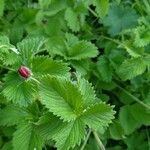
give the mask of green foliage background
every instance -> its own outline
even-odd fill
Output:
[[[150,49],[150,0],[14,0],[0,0],[0,150],[51,150],[55,149],[62,150],[96,150],[103,149],[112,150],[150,150]],[[28,79],[21,77],[18,72],[19,66],[26,66],[31,70],[32,74]]]

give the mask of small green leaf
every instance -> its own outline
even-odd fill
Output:
[[[98,14],[100,18],[102,18],[106,16],[108,12],[109,8],[109,0],[94,0],[94,4],[96,7],[96,11]]]
[[[135,119],[137,121],[144,125],[149,126],[150,124],[150,110],[147,109],[139,104],[135,104],[131,106],[131,113]]]
[[[76,12],[71,8],[67,8],[65,14],[65,18],[69,27],[71,27],[69,28],[73,30],[72,31],[76,32],[80,30],[80,23],[78,17],[78,13]]]
[[[99,72],[101,76],[103,81],[108,82],[110,82],[112,79],[112,67],[110,66],[110,62],[109,61],[105,56],[101,56],[100,58],[99,56],[99,59],[97,63],[97,67],[98,71]]]
[[[131,79],[143,73],[144,73],[144,72],[146,69],[146,64],[143,59],[144,58],[142,58],[138,57],[140,58],[135,58],[127,59],[121,64],[118,70],[118,72],[120,76],[122,79],[123,80]]]
[[[79,41],[78,43],[71,47],[68,51],[68,59],[75,60],[79,60],[83,59],[96,57],[98,54],[98,50],[96,46],[90,42],[84,41]]]
[[[121,125],[119,121],[117,120],[115,120],[112,125],[110,125],[109,129],[111,137],[116,140],[120,140],[126,137],[124,135],[124,130]]]
[[[139,121],[135,120],[131,112],[132,108],[132,107],[127,105],[123,107],[121,107],[119,114],[119,118],[121,125],[123,128],[125,132],[126,135],[127,133],[127,135],[132,133],[133,132],[142,125],[141,124]]]

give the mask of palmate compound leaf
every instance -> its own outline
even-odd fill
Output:
[[[90,86],[90,84],[86,83],[86,81],[76,83],[57,78],[55,78],[50,76],[46,76],[42,78],[41,83],[40,92],[39,90],[40,98],[41,102],[49,109],[49,111],[63,119],[65,121],[73,121],[81,117],[85,122],[88,126],[88,124],[93,125],[94,128],[101,126],[107,126],[109,122],[110,123],[113,118],[114,113],[111,106],[108,105],[104,103],[95,103],[95,95],[92,87],[88,88],[87,86]],[[92,94],[92,96],[87,96],[86,90],[87,88],[87,92]],[[80,86],[78,85],[81,84]]]
[[[41,80],[41,85],[39,88],[40,101],[47,107],[49,111],[56,115],[55,117],[48,117],[50,118],[49,122],[47,117],[42,118],[40,122],[44,121],[45,119],[45,123],[39,126],[39,131],[42,136],[47,139],[52,139],[56,141],[56,147],[60,150],[68,150],[72,147],[73,148],[76,144],[80,144],[81,140],[85,137],[85,129],[86,125],[95,129],[97,129],[102,126],[106,126],[110,123],[113,118],[114,112],[111,106],[101,102],[99,103],[95,103],[95,95],[92,87],[87,87],[92,85],[87,82],[88,81],[82,80],[84,81],[72,82],[61,78],[57,78],[50,76],[44,76]],[[89,97],[88,95],[86,92],[89,92]]]
[[[26,122],[19,124],[16,131],[13,136],[13,149],[16,150],[35,150],[35,149],[37,150],[41,150],[43,145],[43,141],[39,134],[37,133],[39,132],[36,132],[34,125]]]
[[[69,77],[69,67],[66,66],[68,65],[60,61],[55,61],[47,57],[41,56],[37,56],[33,58],[32,63],[32,70],[33,74],[37,77],[38,76],[50,74],[50,75],[62,77]]]
[[[146,64],[143,58],[140,57],[136,58],[126,59],[120,66],[118,70],[118,72],[119,76],[123,79],[121,80],[126,80],[131,79],[143,73],[144,73],[144,72],[146,69]]]
[[[22,107],[16,106],[18,105],[14,105],[10,104],[12,105],[8,105],[4,108],[0,110],[0,115],[1,113],[0,118],[0,125],[6,126],[10,126],[15,125],[25,120],[25,118],[30,118],[32,117],[31,114],[30,114]]]
[[[5,83],[3,89],[2,94],[6,97],[7,101],[12,101],[12,102],[20,105],[21,106],[26,106],[31,103],[32,103],[32,102],[34,98],[34,96],[36,92],[37,87],[34,81],[30,80],[23,79],[22,76],[21,78],[17,72],[9,72],[5,77],[5,79],[4,77]]]

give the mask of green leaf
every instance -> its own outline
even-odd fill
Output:
[[[85,123],[86,124],[91,128],[97,129],[101,127],[104,127],[109,126],[107,125],[113,121],[111,121],[114,117],[115,112],[114,112],[112,107],[111,106],[101,102],[100,103],[94,104],[89,107],[90,108],[85,109],[83,115],[82,114],[81,119],[83,119]]]
[[[76,144],[80,144],[81,140],[84,138],[85,132],[85,124],[79,119],[77,119],[71,122],[64,122],[57,117],[49,113],[46,114],[39,119],[41,120],[37,123],[40,123],[38,127],[37,128],[38,133],[39,131],[40,136],[46,140],[48,140],[52,139],[56,141],[56,145],[57,149],[62,150],[67,150],[72,147],[73,148]]]
[[[108,82],[110,82],[112,79],[112,67],[110,65],[109,61],[105,56],[101,56],[100,58],[99,56],[99,59],[97,63],[97,67],[98,71],[99,72],[101,76],[103,81]]]
[[[119,121],[117,120],[115,120],[112,125],[110,125],[109,129],[111,137],[116,140],[120,140],[124,138],[125,138],[124,133],[125,135],[124,130],[121,125]]]
[[[66,121],[68,121],[75,120],[78,116],[82,112],[83,100],[82,96],[77,86],[69,81],[63,80],[64,79],[59,79],[48,76],[42,78],[41,83],[39,94],[40,94],[41,103],[45,105],[49,110],[50,112],[54,112],[53,113]]]
[[[108,12],[109,8],[109,0],[94,0],[94,3],[96,7],[96,11],[98,14],[100,18],[102,18],[106,16]]]
[[[146,64],[143,59],[143,58],[138,57],[140,58],[135,58],[127,59],[121,64],[118,70],[118,73],[122,79],[123,80],[131,79],[143,73],[144,73],[144,72],[146,69]]]
[[[96,102],[96,95],[94,89],[94,88],[91,83],[90,83],[86,80],[80,77],[78,80],[78,85],[80,92],[81,90],[81,95],[82,93],[84,100],[85,98],[84,103],[84,107],[87,107]]]
[[[52,139],[52,136],[58,132],[59,132],[59,127],[63,124],[64,124],[62,120],[61,120],[57,117],[50,113],[47,113],[45,114],[39,118],[39,121],[35,124],[39,125],[36,127],[36,130],[41,137],[46,141]]]
[[[133,45],[133,41],[130,41],[126,40],[128,41],[123,41],[122,45],[118,46],[121,48],[127,49],[126,50],[129,54],[130,56],[138,58],[136,57],[138,57],[142,56],[144,52],[144,49],[142,48],[138,48]]]
[[[46,43],[46,47],[48,51],[50,54],[50,55],[54,56],[52,55],[57,55],[65,57],[66,55],[66,48],[64,42],[64,38],[61,36],[54,36],[50,37]]]
[[[144,26],[140,26],[136,28],[133,30],[133,31],[135,35],[134,45],[137,47],[142,47],[147,46],[150,42],[150,28]]]
[[[33,58],[32,65],[32,71],[35,76],[40,76],[49,74],[50,75],[61,77],[69,77],[69,67],[66,66],[68,65],[60,61],[56,61],[51,59],[47,57],[41,56],[37,56]]]
[[[66,124],[67,123],[62,124],[60,128],[59,127],[59,132],[56,133],[53,137],[53,138],[56,142],[56,146],[58,149],[59,150],[69,150],[70,148],[74,148],[76,144],[80,144],[82,139],[84,138],[85,134],[85,127],[84,123],[80,120],[78,119]]]
[[[98,54],[98,50],[96,46],[90,42],[82,40],[80,40],[75,36],[72,34],[66,33],[65,36],[65,38],[61,37],[56,37],[52,38],[52,41],[48,41],[47,44],[48,52],[49,50],[50,54],[63,56],[66,60],[77,60],[77,61],[90,58],[96,57]]]
[[[136,12],[133,8],[126,6],[128,7],[125,7],[121,4],[118,5],[115,1],[115,3],[112,3],[109,10],[108,16],[106,16],[103,20],[104,25],[107,27],[108,27],[108,32],[112,35],[116,35],[122,31],[126,29],[132,28],[136,26],[137,24],[137,22],[138,16]]]
[[[20,124],[17,128],[16,132],[14,133],[13,140],[13,144],[14,150],[19,150],[21,148],[23,150],[31,150],[35,149],[40,150],[42,149],[43,143],[42,139],[37,133],[35,130],[33,125],[32,124],[24,123],[25,124]]]
[[[139,104],[135,104],[131,106],[131,113],[135,119],[137,121],[144,125],[145,125],[149,126],[150,124],[150,116],[149,118],[150,114],[150,111],[144,107]]]
[[[31,64],[32,59],[34,55],[43,50],[43,45],[45,42],[45,38],[34,37],[30,37],[30,38],[25,39],[21,41],[21,42],[17,44],[17,47],[20,53],[20,55],[22,59],[22,63],[25,65],[26,65],[30,66]]]
[[[19,107],[16,105],[7,105],[6,107],[0,110],[0,115],[1,113],[0,118],[0,125],[6,126],[10,126],[15,125],[19,123],[20,123],[20,122],[25,120],[25,118],[28,118],[32,116],[23,108]]]
[[[139,121],[135,120],[131,112],[132,108],[131,106],[127,105],[123,107],[121,107],[119,114],[119,120],[121,124],[121,125],[123,128],[125,132],[126,135],[127,133],[127,135],[132,133],[133,132],[142,125],[141,124]]]
[[[66,20],[68,25],[72,31],[76,32],[80,30],[80,24],[78,16],[78,13],[76,12],[71,8],[67,8],[65,12],[65,18]]]
[[[0,0],[0,19],[3,15],[4,11],[4,7],[5,3],[4,0]]]
[[[96,57],[98,55],[98,51],[96,46],[90,42],[86,41],[79,41],[78,43],[71,47],[68,51],[68,59],[75,60],[79,60],[83,59]]]
[[[20,75],[16,72],[11,72],[7,74],[4,80],[5,80],[5,84],[4,85],[3,90],[2,92],[7,99],[7,101],[12,101],[12,102],[20,105],[21,106],[26,106],[31,103],[32,103],[34,97],[36,86],[34,82],[30,80],[26,80],[19,76]]]

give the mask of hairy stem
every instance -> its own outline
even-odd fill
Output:
[[[97,132],[93,130],[93,133],[98,145],[100,148],[100,150],[105,150],[105,148],[97,133]]]
[[[150,107],[144,103],[139,99],[133,95],[125,89],[121,87],[121,86],[116,83],[115,84],[116,86],[125,93],[129,96],[135,101],[140,104],[144,107],[148,109],[149,111],[150,109]]]
[[[89,138],[92,131],[90,128],[89,131],[86,137],[82,146],[80,150],[84,150],[85,147],[87,143]]]

